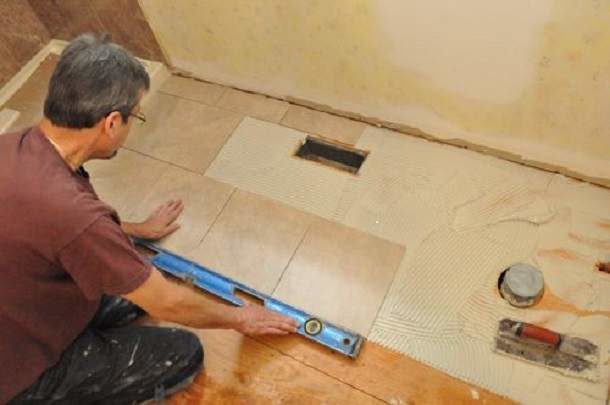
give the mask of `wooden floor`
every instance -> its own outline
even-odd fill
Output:
[[[168,403],[175,404],[267,404],[271,403],[292,404],[358,404],[379,403],[402,404],[461,404],[466,403],[489,404],[505,404],[511,401],[457,380],[439,371],[370,342],[365,342],[360,355],[355,361],[332,352],[299,336],[264,338],[249,338],[232,331],[195,331],[203,340],[205,355],[205,369],[188,389],[174,395]]]

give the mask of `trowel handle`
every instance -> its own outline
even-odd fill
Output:
[[[558,347],[561,342],[561,335],[555,332],[538,326],[527,323],[522,323],[518,330],[518,334],[520,337],[532,339],[544,343],[548,344],[554,347]]]

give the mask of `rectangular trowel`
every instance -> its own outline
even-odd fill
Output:
[[[585,339],[562,334],[534,325],[509,319],[504,319],[499,322],[498,331],[495,341],[495,351],[507,355],[550,368],[566,375],[577,377],[596,382],[600,379],[599,373],[600,355],[598,346]]]

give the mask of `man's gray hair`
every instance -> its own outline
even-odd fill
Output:
[[[149,89],[150,79],[142,64],[119,45],[110,42],[109,36],[105,34],[99,36],[89,33],[79,36],[70,42],[63,52],[50,80],[44,107],[44,114],[54,125],[76,129],[93,127],[103,118],[114,111],[120,112],[124,123],[128,121],[131,110],[138,104],[140,92]]]

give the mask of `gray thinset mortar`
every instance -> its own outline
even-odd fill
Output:
[[[516,400],[531,403],[602,403],[607,396],[608,386],[607,344],[610,340],[610,320],[603,316],[577,317],[568,313],[512,308],[496,291],[499,273],[515,262],[530,263],[540,268],[552,292],[564,300],[585,309],[610,310],[610,282],[592,271],[588,264],[595,261],[594,254],[610,248],[596,242],[610,239],[610,230],[592,226],[580,229],[576,215],[605,216],[610,205],[610,191],[453,147],[436,144],[371,127],[367,128],[355,146],[371,152],[357,177],[291,157],[306,133],[248,118],[244,120],[207,171],[208,176],[404,245],[406,254],[375,321],[369,339],[460,378]],[[560,332],[585,337],[603,346],[600,383],[575,380],[543,367],[522,362],[493,353],[492,346],[498,321],[506,317],[545,325]],[[565,247],[578,253],[578,263],[563,262],[545,251]],[[582,236],[592,235],[593,241],[577,241],[569,235],[575,231]]]

